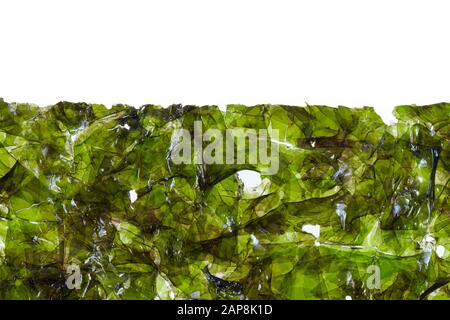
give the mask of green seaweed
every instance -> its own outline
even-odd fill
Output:
[[[44,108],[28,104],[8,103],[0,99],[0,299],[346,299],[448,299],[450,275],[450,104],[444,103],[427,106],[400,106],[395,108],[396,124],[386,125],[372,108],[265,105],[252,106],[230,105],[225,113],[215,106],[143,106],[137,109],[126,105],[116,105],[109,109],[102,105],[63,102]],[[211,128],[224,132],[227,128],[276,129],[279,133],[279,170],[273,175],[261,173],[262,185],[255,189],[246,188],[236,172],[244,169],[262,172],[261,164],[174,164],[170,156],[173,132],[181,128],[194,132],[194,121],[201,121],[204,131]],[[82,277],[79,289],[67,286],[68,266],[78,265]],[[371,286],[373,265],[379,270],[380,285]],[[311,226],[321,234],[308,231]]]

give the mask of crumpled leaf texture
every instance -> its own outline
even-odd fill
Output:
[[[386,125],[372,108],[265,105],[250,107],[230,104],[224,113],[214,106],[201,107],[174,105],[167,108],[151,105],[138,108],[118,104],[109,109],[102,105],[64,102],[44,108],[0,101],[0,299],[345,299],[442,299],[450,297],[450,192],[450,104],[444,103],[427,106],[400,106],[395,108],[396,124]],[[258,165],[173,165],[169,155],[172,134],[178,127],[193,130],[193,121],[202,121],[203,128],[272,128],[280,131],[280,164],[278,174],[262,176],[262,187],[248,191],[235,172],[245,169],[259,171]],[[82,277],[80,289],[69,289],[66,284],[67,266],[79,264]],[[370,265],[380,269],[380,288],[370,288]],[[307,231],[320,226],[319,233]]]

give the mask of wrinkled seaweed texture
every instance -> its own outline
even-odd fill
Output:
[[[63,102],[43,108],[28,104],[10,103],[0,100],[0,299],[346,299],[445,299],[450,297],[450,209],[449,205],[450,133],[450,104],[444,103],[427,106],[399,106],[393,110],[398,122],[387,126],[372,108],[266,105],[253,106],[229,105],[225,113],[215,106],[169,106],[146,105],[139,108],[123,105],[107,108],[103,105]],[[279,170],[275,175],[261,175],[261,186],[249,190],[236,173],[243,169],[260,171],[258,164],[173,164],[170,157],[172,135],[179,127],[193,131],[195,121],[202,121],[203,129],[245,128],[279,130]],[[82,275],[80,289],[71,289],[66,285],[68,265],[77,264]],[[380,286],[370,287],[371,266],[379,268]]]

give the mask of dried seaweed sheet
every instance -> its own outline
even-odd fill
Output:
[[[104,105],[62,102],[45,108],[0,100],[0,299],[374,299],[449,299],[450,245],[449,169],[450,165],[450,104],[444,103],[427,106],[400,106],[395,108],[396,124],[386,125],[372,108],[266,105],[253,106],[229,105],[225,113],[215,106],[202,107],[174,105],[167,108],[151,105],[136,108],[122,104],[107,109]],[[279,167],[275,174],[261,174],[261,185],[247,189],[236,173],[242,170],[262,171],[261,164],[174,164],[171,158],[173,133],[181,127],[193,133],[196,120],[201,122],[204,131],[213,127],[223,133],[227,128],[278,129]],[[71,266],[79,268],[78,287],[70,286]]]

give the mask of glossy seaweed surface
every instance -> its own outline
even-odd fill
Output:
[[[230,105],[225,113],[214,106],[199,107],[174,105],[167,108],[151,105],[137,108],[117,104],[109,109],[101,105],[63,102],[44,108],[26,104],[7,103],[0,99],[0,299],[368,299],[441,299],[450,297],[450,208],[449,204],[450,134],[450,104],[444,103],[427,106],[400,106],[395,108],[396,124],[386,125],[372,108],[265,105],[251,107]],[[243,169],[260,171],[259,164],[173,164],[170,155],[172,135],[178,127],[192,131],[195,120],[201,121],[204,129],[246,128],[279,130],[279,171],[273,175],[262,175],[259,187],[246,188],[236,172]],[[79,267],[79,289],[70,286],[73,266]]]

